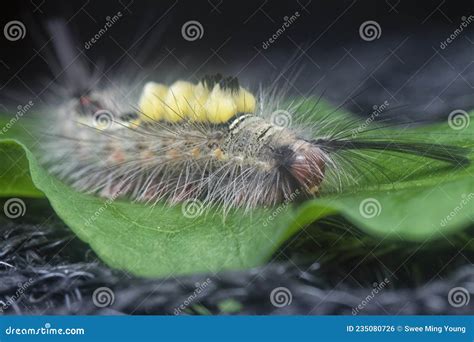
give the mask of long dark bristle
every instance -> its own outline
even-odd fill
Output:
[[[412,142],[387,141],[379,140],[375,141],[342,139],[344,140],[336,140],[319,139],[311,141],[327,152],[332,152],[344,150],[382,150],[415,155],[442,161],[458,165],[467,165],[471,162],[467,155],[471,151],[467,148],[449,145],[432,143]]]

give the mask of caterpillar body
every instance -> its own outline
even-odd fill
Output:
[[[120,193],[140,201],[157,201],[164,198],[177,202],[196,197],[208,203],[222,203],[224,207],[244,206],[250,208],[261,205],[272,205],[287,199],[298,189],[309,195],[316,194],[324,175],[324,168],[330,161],[328,154],[292,129],[281,126],[265,117],[255,113],[255,99],[249,92],[239,86],[237,79],[233,78],[226,79],[216,75],[207,77],[197,85],[180,81],[169,87],[150,83],[145,86],[140,101],[140,108],[135,112],[123,112],[131,106],[123,107],[106,92],[93,92],[68,101],[58,112],[56,137],[63,137],[61,144],[55,139],[46,145],[49,149],[45,155],[47,164],[51,166],[51,171],[81,191],[94,192],[110,198]],[[211,109],[200,111],[180,108],[180,100],[189,107],[194,103],[195,96],[194,91],[204,90],[209,93],[204,102]],[[162,97],[158,96],[164,89],[167,93]],[[228,105],[239,101],[241,96],[241,104]],[[186,94],[182,95],[181,89],[186,89]]]
[[[196,198],[206,204],[222,206],[226,210],[235,207],[250,209],[260,206],[270,206],[294,198],[295,192],[307,197],[318,195],[321,185],[330,172],[340,177],[341,170],[337,160],[345,151],[364,150],[381,150],[412,154],[456,164],[467,163],[466,151],[457,147],[420,142],[404,142],[391,140],[352,138],[346,135],[356,123],[345,123],[343,129],[328,116],[315,121],[310,125],[292,116],[302,106],[293,102],[283,108],[285,92],[278,89],[259,92],[257,97],[240,85],[238,79],[217,74],[204,77],[195,84],[179,80],[169,86],[152,82],[143,85],[127,84],[121,89],[100,87],[77,81],[69,95],[54,112],[54,127],[49,130],[50,138],[44,146],[43,161],[53,173],[80,191],[111,197],[124,196],[137,201],[154,202],[165,200],[174,203]],[[138,96],[127,96],[135,89],[141,89]],[[58,49],[64,52],[65,37]],[[313,115],[314,108],[304,112]]]

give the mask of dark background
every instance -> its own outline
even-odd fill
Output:
[[[439,47],[459,26],[462,19],[474,13],[472,1],[328,1],[303,0],[293,1],[146,1],[131,0],[93,1],[54,1],[33,0],[2,3],[2,24],[15,19],[23,21],[28,29],[25,39],[13,43],[2,38],[0,69],[2,89],[17,89],[21,92],[44,94],[45,83],[40,83],[40,76],[49,77],[47,64],[52,47],[48,34],[44,30],[45,22],[52,18],[64,18],[76,37],[75,45],[78,53],[82,52],[96,64],[104,62],[107,78],[130,77],[145,69],[155,81],[172,81],[180,76],[194,80],[207,73],[220,72],[238,76],[244,84],[255,88],[261,84],[267,85],[280,75],[282,80],[291,80],[298,70],[302,73],[289,87],[294,95],[325,92],[323,96],[337,105],[345,103],[350,110],[366,114],[376,105],[389,101],[391,108],[408,105],[401,110],[393,110],[385,114],[398,118],[444,118],[454,109],[468,109],[473,107],[474,67],[472,60],[474,49],[473,29],[469,26],[444,50]],[[190,42],[181,36],[181,25],[190,20],[198,20],[204,28],[203,38]],[[107,16],[112,16],[121,10],[123,17],[87,51],[83,44],[94,36],[105,23]],[[373,41],[364,41],[359,34],[359,25],[368,20],[376,20],[381,28],[381,37]],[[283,25],[284,17],[293,15],[297,10],[301,16],[272,44],[266,50],[261,46]]]
[[[17,105],[35,97],[46,102],[53,75],[48,66],[53,64],[51,39],[43,27],[49,18],[63,18],[76,36],[75,49],[97,65],[103,62],[107,78],[133,78],[144,71],[152,80],[170,82],[182,76],[194,80],[207,73],[220,72],[238,76],[242,83],[254,89],[260,85],[269,85],[277,78],[291,80],[290,91],[296,96],[324,93],[324,97],[335,105],[344,104],[349,110],[362,115],[370,114],[373,106],[389,101],[391,110],[383,113],[399,120],[443,119],[454,109],[471,110],[474,106],[474,22],[445,49],[439,47],[461,23],[461,17],[474,14],[472,1],[270,1],[140,1],[136,0],[88,1],[33,1],[2,2],[0,9],[2,27],[11,20],[22,20],[27,31],[24,39],[12,42],[0,37],[0,103]],[[278,253],[269,264],[254,270],[164,279],[140,279],[123,272],[112,270],[98,260],[88,246],[79,241],[43,201],[28,200],[28,215],[22,221],[0,222],[0,260],[8,265],[0,265],[0,299],[14,295],[18,284],[33,278],[33,284],[19,303],[10,307],[8,313],[40,313],[173,314],[173,309],[193,292],[196,283],[211,277],[212,285],[186,313],[299,314],[348,314],[371,292],[373,281],[383,279],[388,270],[397,269],[397,283],[380,293],[364,310],[363,314],[472,314],[474,302],[464,308],[454,308],[446,303],[447,293],[452,287],[473,284],[472,251],[464,250],[464,242],[448,246],[439,240],[428,248],[405,243],[395,246],[379,245],[380,241],[363,235],[345,222],[327,222],[319,226],[318,247],[311,239],[283,247],[285,259]],[[277,308],[268,303],[269,293],[278,286],[288,287],[293,294],[293,304],[287,307]],[[115,304],[107,308],[97,308],[91,301],[93,290],[105,285],[115,292]],[[181,25],[190,20],[198,20],[204,28],[203,38],[192,42],[186,41],[181,34]],[[369,42],[360,38],[359,25],[368,20],[377,20],[382,30],[380,38]],[[84,46],[117,10],[125,15],[87,51]],[[262,46],[296,10],[301,16],[266,50]],[[223,309],[222,302],[231,299],[238,303],[233,310]],[[335,235],[344,237],[335,245],[331,237]],[[363,248],[350,248],[354,244]]]

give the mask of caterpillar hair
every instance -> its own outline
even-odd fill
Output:
[[[241,207],[247,210],[261,206],[269,206],[293,199],[296,192],[305,198],[319,195],[326,179],[336,177],[339,182],[350,173],[344,166],[352,157],[361,163],[361,167],[373,171],[382,166],[354,151],[382,151],[403,155],[412,155],[457,165],[469,164],[466,149],[447,145],[399,139],[366,136],[367,129],[354,137],[349,134],[360,122],[334,120],[330,114],[315,118],[316,106],[308,108],[306,100],[288,101],[285,89],[276,85],[270,89],[261,89],[256,96],[234,77],[225,77],[219,74],[209,75],[194,83],[178,80],[170,85],[152,82],[144,84],[133,80],[111,85],[100,84],[96,75],[89,74],[86,64],[78,61],[72,67],[66,67],[72,56],[72,45],[64,23],[56,22],[49,25],[60,65],[64,65],[68,94],[62,94],[60,104],[51,109],[53,126],[48,129],[42,160],[52,173],[81,191],[111,198],[121,196],[137,201],[156,203],[161,200],[175,203],[197,198],[205,204],[219,206],[226,209]]]

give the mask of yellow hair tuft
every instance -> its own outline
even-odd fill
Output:
[[[222,123],[226,122],[237,113],[237,107],[234,101],[233,97],[229,91],[222,90],[219,85],[215,85],[205,105],[207,120],[212,123]]]
[[[205,106],[210,94],[209,90],[201,83],[198,83],[194,88],[194,96],[190,101],[192,105],[192,113],[188,116],[190,120],[194,121],[198,121],[202,122],[207,120],[206,110]]]
[[[216,124],[228,122],[234,116],[239,113],[252,113],[255,111],[256,101],[253,95],[248,91],[241,87],[232,90],[218,83],[213,86],[212,91],[202,81],[196,85],[183,81],[177,81],[169,88],[161,84],[150,82],[145,85],[144,90],[139,102],[140,111],[144,114],[140,117],[143,121],[154,120],[162,120],[172,122],[178,122],[184,120],[215,123]]]
[[[242,113],[254,113],[256,105],[256,101],[253,95],[242,87],[240,87],[239,91],[234,96],[234,100],[236,104],[237,108],[237,112]]]
[[[191,83],[183,81],[177,81],[170,87],[167,95],[165,100],[166,106],[165,120],[172,122],[182,121],[190,116],[192,109],[190,103],[194,96],[194,90],[195,86]]]
[[[139,101],[139,108],[142,114],[140,118],[144,121],[157,121],[163,119],[164,115],[166,111],[164,103],[165,98],[168,92],[168,87],[164,85],[153,82],[148,82],[145,86],[142,94]]]

